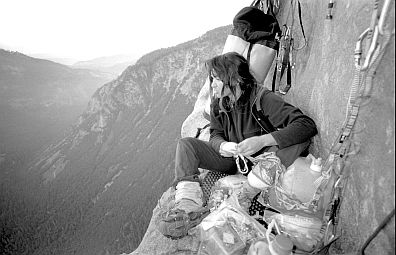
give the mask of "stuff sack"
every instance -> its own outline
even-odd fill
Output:
[[[276,39],[280,29],[276,18],[271,15],[267,14],[255,7],[250,6],[244,8],[237,13],[233,21],[233,28],[224,45],[223,54],[229,52],[236,52],[244,56],[250,65],[251,72],[259,84],[263,84],[274,59],[279,46],[277,39]]]

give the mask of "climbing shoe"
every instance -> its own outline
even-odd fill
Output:
[[[207,208],[203,207],[199,209],[199,210],[187,213],[183,210],[177,209],[172,210],[163,214],[159,222],[157,227],[160,232],[165,236],[174,240],[182,238],[188,235],[188,231],[199,224],[211,211]]]

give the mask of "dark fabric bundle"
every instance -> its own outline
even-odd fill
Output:
[[[231,34],[239,37],[250,43],[258,43],[277,50],[279,46],[279,44],[276,39],[277,34],[281,32],[279,25],[275,17],[271,16],[273,15],[266,14],[261,10],[254,7],[246,7],[239,11],[236,15],[233,21],[233,29]]]

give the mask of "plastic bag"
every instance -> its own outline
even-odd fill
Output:
[[[266,229],[261,225],[245,211],[241,207],[238,202],[237,192],[234,192],[215,210],[210,213],[198,226],[200,233],[201,242],[199,247],[198,254],[212,255],[222,254],[227,255],[246,254],[248,248],[251,242],[259,238],[265,238]]]
[[[300,250],[308,252],[313,251],[316,246],[321,240],[323,237],[321,230],[323,224],[321,220],[313,216],[305,215],[278,213],[267,211],[264,216],[266,222],[270,222],[275,219],[282,233],[286,234],[292,241],[295,246]]]
[[[245,250],[245,245],[237,233],[230,224],[226,222],[222,225],[213,227],[209,229],[204,233],[205,237],[205,240],[201,242],[199,249],[198,254],[203,255],[210,255],[214,254],[223,255],[231,255],[243,254],[244,248]]]
[[[274,185],[276,174],[276,172],[284,172],[284,167],[281,163],[280,159],[275,155],[275,152],[266,152],[261,154],[255,158],[249,158],[254,164],[253,169],[249,172],[248,177],[249,184],[254,187],[260,189],[265,189]]]
[[[208,205],[211,210],[212,211],[217,209],[223,201],[225,201],[231,194],[235,193],[238,200],[238,203],[243,210],[247,212],[252,200],[260,191],[260,190],[250,186],[247,180],[247,177],[243,175],[229,175],[218,180],[214,185],[211,190],[211,194],[208,201]]]

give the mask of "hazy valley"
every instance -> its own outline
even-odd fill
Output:
[[[45,134],[56,133],[49,145],[45,135],[29,135],[27,139],[18,141],[18,135],[1,139],[3,145],[15,143],[23,150],[29,144],[34,144],[30,150],[39,153],[21,163],[18,157],[13,159],[1,151],[0,165],[1,171],[1,245],[4,254],[116,254],[133,251],[138,245],[146,230],[153,209],[164,190],[168,188],[173,178],[173,160],[176,143],[180,135],[181,124],[191,111],[205,78],[204,61],[221,52],[222,48],[230,27],[222,27],[209,32],[194,40],[169,48],[155,51],[144,56],[124,71],[114,80],[105,84],[95,83],[100,88],[96,90],[82,114],[75,110],[76,115],[65,117],[65,111],[55,109],[59,106],[49,103],[50,113],[42,112],[42,122],[34,115],[29,117],[32,107],[26,107],[25,115],[21,112],[9,112],[4,130],[12,129],[25,120],[38,125],[37,129]],[[60,122],[70,122],[74,124],[62,129]],[[26,142],[30,139],[41,141],[42,145]],[[48,102],[57,94],[48,92]],[[15,118],[15,124],[10,124],[9,118]],[[51,117],[56,125],[48,125]],[[31,131],[26,125],[26,133]],[[7,133],[1,129],[1,135]]]

